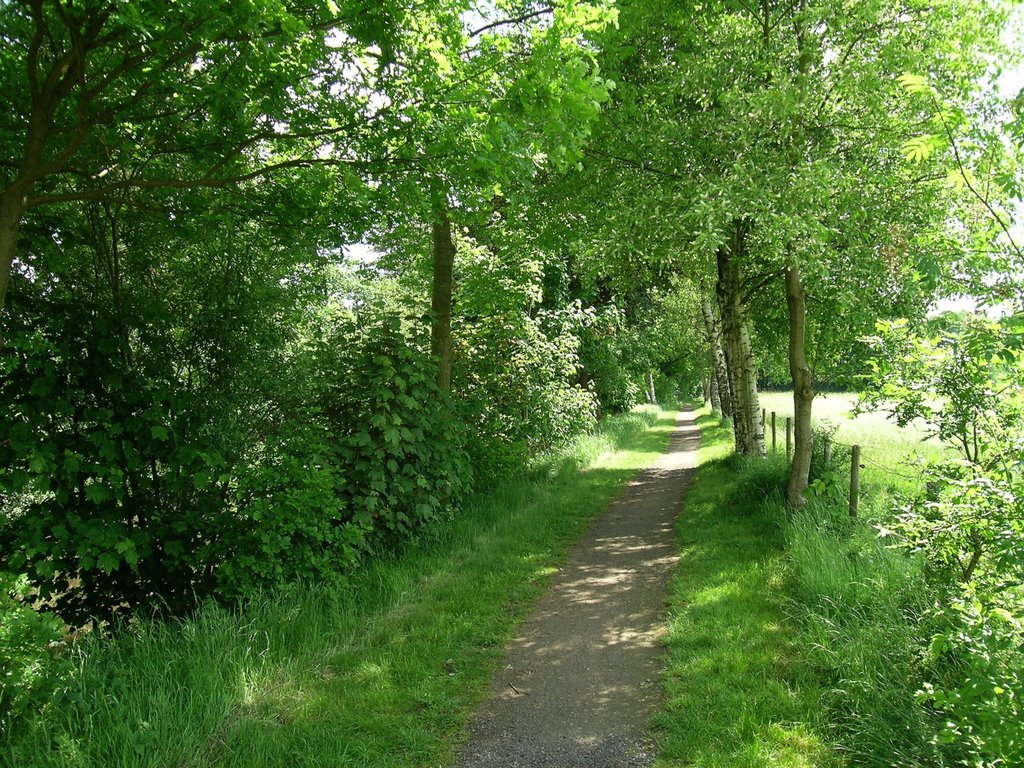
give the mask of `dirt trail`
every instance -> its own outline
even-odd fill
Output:
[[[653,756],[646,734],[659,701],[660,644],[669,579],[677,558],[674,543],[675,521],[695,466],[699,434],[692,412],[683,412],[677,422],[668,451],[629,483],[626,489],[590,527],[507,652],[506,667],[498,674],[491,694],[477,712],[470,726],[470,735],[453,768],[638,768],[652,764]]]

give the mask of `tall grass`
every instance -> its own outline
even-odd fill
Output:
[[[702,442],[699,467],[678,522],[680,562],[673,584],[670,605],[665,711],[658,717],[659,765],[710,768],[822,768],[840,764],[817,704],[823,694],[802,654],[785,606],[788,579],[780,529],[773,510],[760,503],[775,488],[784,462],[780,456],[751,462],[731,457],[732,435],[705,412],[701,412]]]
[[[804,672],[794,676],[794,701],[812,692],[821,719],[796,707],[806,727],[834,751],[818,752],[803,764],[814,765],[834,754],[850,765],[906,768],[959,765],[964,756],[957,744],[940,744],[941,717],[918,701],[917,692],[934,671],[928,667],[926,610],[933,602],[920,559],[888,547],[873,525],[884,522],[894,496],[919,486],[913,467],[902,464],[904,457],[939,452],[942,447],[921,441],[921,431],[899,428],[876,414],[848,417],[856,395],[828,395],[816,403],[816,414],[836,425],[837,448],[831,467],[823,467],[819,444],[814,471],[832,482],[799,513],[788,511],[783,500],[788,467],[785,457],[784,432],[780,432],[779,450],[764,460],[732,460],[702,468],[695,487],[696,501],[711,498],[724,527],[761,526],[761,542],[737,536],[734,546],[764,558],[766,543],[775,540],[780,556],[778,571],[766,572],[761,586],[776,592],[785,609],[783,623],[793,642],[781,656],[788,668]],[[848,454],[842,455],[842,444],[855,442],[864,448],[861,517],[851,521],[847,511]],[[761,403],[781,416],[792,412],[791,394],[766,395]],[[749,593],[743,625],[764,615],[766,600]],[[731,755],[706,764],[788,765],[787,760],[737,759]],[[728,451],[729,433],[707,430],[715,456]],[[752,684],[735,682],[717,670],[711,686],[731,685],[748,696]],[[742,655],[757,659],[763,646],[749,641]],[[741,723],[751,705],[740,703],[730,705]],[[721,557],[731,562],[742,555],[723,550]],[[770,667],[757,671],[758,678],[771,680]],[[700,759],[681,763],[703,765]]]
[[[233,610],[209,604],[188,620],[140,621],[110,637],[85,637],[63,657],[72,667],[51,701],[0,745],[0,764],[20,768],[75,766],[100,768],[216,766],[440,766],[452,757],[468,714],[483,695],[514,627],[570,545],[630,476],[655,458],[664,448],[675,419],[668,413],[650,408],[607,420],[600,429],[531,464],[521,475],[473,498],[437,535],[375,562],[343,589],[311,584],[254,596]]]
[[[915,695],[925,677],[920,647],[921,619],[930,601],[919,560],[888,548],[867,525],[845,519],[845,510],[812,502],[809,509],[786,518],[780,493],[768,503],[782,522],[794,587],[794,614],[801,627],[801,642],[820,675],[825,689],[822,700],[837,731],[837,739],[856,765],[883,766],[941,766],[949,763],[932,741],[940,726],[937,715],[919,704]]]

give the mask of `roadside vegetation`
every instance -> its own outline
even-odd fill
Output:
[[[893,530],[906,523],[915,498],[937,495],[934,480],[919,472],[924,462],[946,463],[955,452],[940,445],[923,425],[903,429],[873,413],[853,414],[858,395],[825,395],[807,505],[798,510],[787,507],[784,496],[788,469],[783,443],[764,460],[731,456],[727,429],[714,418],[703,417],[702,464],[679,525],[684,562],[691,557],[698,573],[681,572],[677,580],[668,682],[669,706],[665,719],[667,765],[838,765],[903,766],[1013,765],[1020,760],[1021,727],[1017,712],[1024,653],[1014,613],[1014,589],[985,597],[982,585],[976,587],[972,606],[957,602],[965,573],[938,570],[933,556]],[[841,438],[865,446],[858,518],[848,516],[850,454]],[[706,561],[715,577],[702,574],[704,533],[730,530],[716,557]],[[766,395],[762,402],[781,417],[791,414],[791,394]],[[731,675],[755,657],[762,665],[749,675]],[[757,565],[759,575],[745,580],[738,564]],[[728,542],[743,540],[744,531],[757,541],[734,551]],[[715,639],[735,631],[742,639],[722,645]],[[834,446],[826,465],[822,448],[827,438]],[[713,664],[720,655],[737,656],[727,663]],[[716,595],[704,606],[700,596]],[[751,649],[769,649],[760,658]]]
[[[231,609],[207,603],[192,617],[176,620],[140,619],[111,639],[86,635],[76,640],[50,671],[34,710],[10,731],[0,751],[0,764],[30,768],[37,766],[294,766],[298,755],[308,764],[342,766],[444,766],[454,755],[470,711],[485,694],[512,631],[591,518],[602,510],[628,478],[665,450],[675,414],[651,407],[607,419],[599,429],[533,461],[529,470],[465,501],[458,520],[378,561],[343,585],[304,583],[256,594]]]

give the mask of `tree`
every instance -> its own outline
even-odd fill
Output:
[[[372,134],[386,109],[375,111],[365,85],[368,55],[387,61],[395,47],[396,29],[407,13],[400,6],[376,3],[365,9],[361,3],[237,3],[213,8],[207,3],[148,0],[120,3],[23,0],[0,6],[0,82],[13,112],[0,131],[0,308],[5,300],[21,227],[29,214],[52,205],[102,200],[129,190],[223,188],[252,191],[258,180],[279,171],[316,164],[331,165],[351,173],[381,164],[379,155],[369,160],[355,149],[355,139]]]

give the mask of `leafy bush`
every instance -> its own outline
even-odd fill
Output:
[[[0,488],[8,507],[0,540],[7,555],[5,568],[27,574],[44,599],[51,600],[65,617],[76,623],[91,615],[108,614],[117,604],[133,605],[155,591],[171,604],[188,601],[205,577],[198,561],[206,537],[204,533],[221,508],[221,491],[214,479],[224,457],[196,422],[203,409],[191,406],[180,387],[153,370],[123,364],[130,352],[121,329],[103,309],[86,301],[62,302],[53,299],[40,308],[49,321],[35,328],[17,321],[25,316],[11,312],[0,377]]]
[[[596,421],[597,406],[594,394],[579,385],[578,330],[587,320],[587,314],[575,307],[562,311],[540,311],[535,318],[515,309],[480,319],[463,328],[456,347],[455,387],[459,417],[469,426],[467,447],[478,475],[485,477],[496,477],[510,469],[524,466],[530,456],[548,449],[592,428]]]
[[[267,440],[257,461],[238,476],[233,491],[234,512],[226,515],[214,549],[219,566],[217,572],[220,593],[230,595],[247,594],[259,587],[273,586],[280,587],[297,580],[331,581],[341,578],[357,561],[370,528],[353,523],[341,495],[345,480],[326,431],[314,421],[312,412],[308,421],[292,425],[291,432]]]
[[[28,602],[31,592],[30,584],[24,576],[0,572],[0,738],[4,737],[18,720],[38,708],[39,702],[48,692],[56,671],[49,648],[50,644],[60,640],[62,633],[62,624],[54,615],[36,612]]]
[[[937,740],[944,744],[967,744],[978,765],[993,766],[1023,765],[1024,761],[1024,669],[1021,650],[1024,646],[1024,631],[1020,617],[1024,598],[1019,589],[1007,597],[1016,607],[1016,615],[1002,606],[985,606],[977,600],[960,599],[935,614],[943,630],[935,634],[929,649],[936,665],[946,671],[933,681],[926,682],[919,694],[920,700],[944,713],[943,726]]]
[[[462,433],[435,381],[436,367],[425,350],[429,340],[421,327],[405,325],[396,317],[367,312],[359,319],[344,311],[326,320],[304,364],[310,367],[310,378],[318,383],[311,407],[285,424],[286,430],[268,440],[234,483],[232,511],[213,551],[221,593],[235,595],[270,586],[279,587],[295,581],[336,581],[345,577],[363,556],[428,531],[442,521],[470,487],[469,465],[462,447]]]
[[[469,483],[468,465],[447,400],[437,389],[423,332],[404,329],[397,320],[374,320],[361,324],[349,316],[327,329],[315,350],[288,350],[291,372],[262,365],[269,381],[215,379],[216,357],[209,363],[210,391],[173,377],[170,364],[124,364],[141,356],[103,306],[53,300],[36,310],[48,315],[48,324],[15,312],[8,317],[0,380],[0,491],[2,495],[0,534],[7,569],[26,574],[43,599],[71,624],[156,604],[175,612],[191,609],[197,598],[212,592],[229,599],[256,588],[302,579],[338,579],[366,553],[423,531],[459,500]]]
[[[385,543],[416,535],[447,515],[470,487],[471,475],[459,423],[453,418],[447,396],[436,387],[436,366],[427,353],[429,339],[422,325],[405,325],[396,317],[371,317],[362,323],[344,319],[321,342],[318,353],[325,384],[320,394],[320,408],[334,443],[343,483],[339,494],[352,523],[373,532],[372,542]]]
[[[920,337],[905,323],[880,323],[872,343],[879,357],[873,362],[873,389],[868,401],[884,408],[901,424],[918,419],[961,458],[919,463],[919,468],[927,481],[923,490],[897,504],[881,529],[896,546],[924,557],[929,582],[936,594],[928,653],[937,670],[920,684],[919,698],[944,715],[944,726],[933,741],[967,750],[972,766],[1014,765],[1024,761],[1024,689],[1020,673],[1024,666],[1024,594],[1024,492],[1020,446],[1024,443],[1024,400],[1007,392],[1020,392],[1024,382],[1018,316],[999,320],[969,315],[943,327],[935,337]]]

